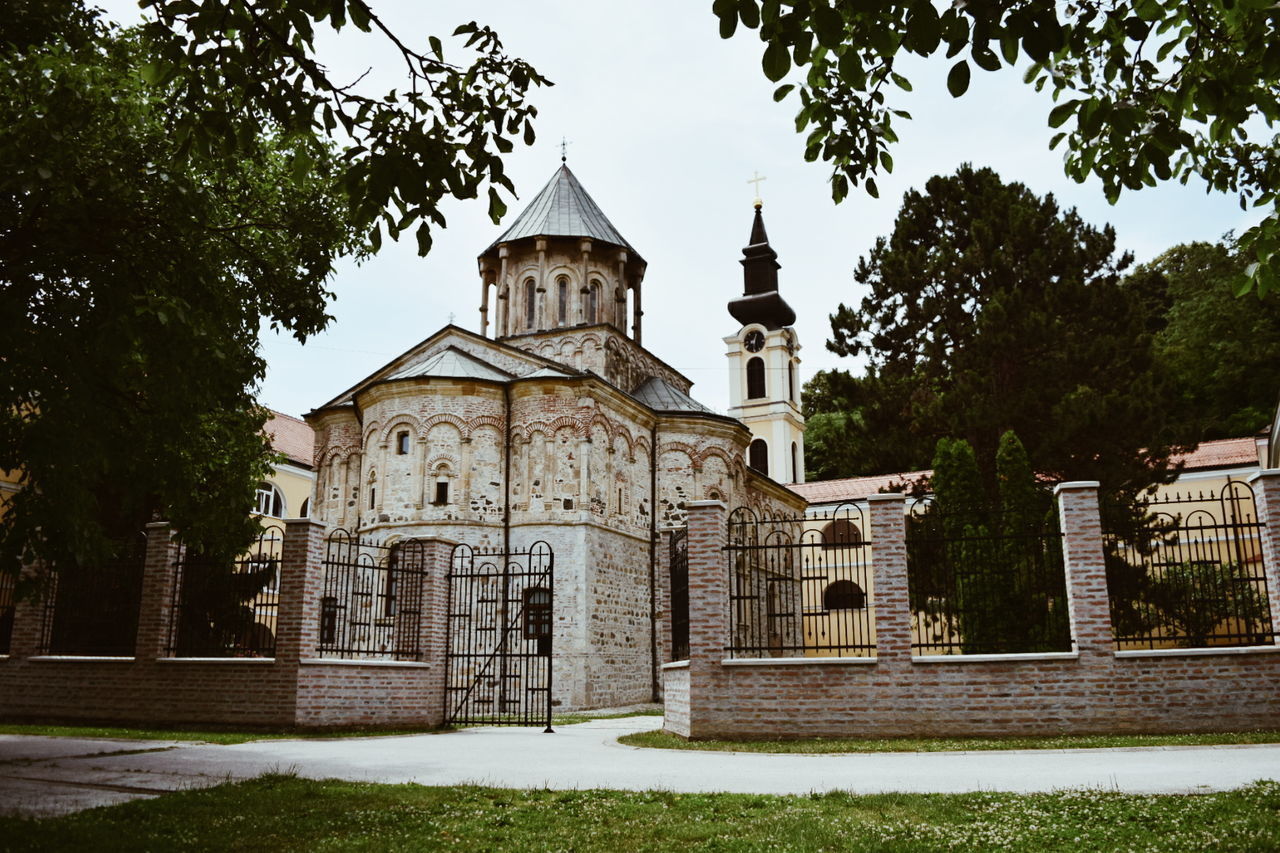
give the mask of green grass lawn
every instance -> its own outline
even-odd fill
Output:
[[[828,753],[961,751],[1019,749],[1067,749],[1273,743],[1280,742],[1280,731],[1263,731],[1227,733],[1159,735],[1084,735],[1040,737],[982,738],[892,738],[870,739],[848,738],[811,738],[792,740],[709,740],[687,741],[674,735],[655,730],[619,737],[620,743],[641,747],[689,750],[824,754]]]
[[[80,850],[474,850],[677,851],[685,849],[728,851],[802,850],[881,851],[1111,851],[1260,851],[1280,848],[1280,784],[1270,782],[1227,793],[1186,796],[1139,796],[1097,791],[1028,795],[993,794],[856,796],[841,794],[782,796],[596,791],[519,791],[470,787],[439,788],[312,781],[273,776],[203,791],[184,792],[49,820],[0,818],[0,849],[17,851]]]
[[[88,738],[113,738],[135,740],[164,740],[195,741],[219,744],[234,744],[266,739],[339,738],[386,736],[448,732],[447,728],[372,729],[366,728],[335,730],[226,730],[203,728],[136,728],[112,726],[21,724],[0,723],[0,734],[9,734]],[[661,716],[661,710],[642,710],[611,714],[567,713],[553,717],[553,726],[570,725],[600,719],[615,719],[633,716]]]

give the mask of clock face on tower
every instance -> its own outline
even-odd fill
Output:
[[[763,348],[765,341],[764,335],[758,330],[752,330],[745,338],[744,343],[747,350],[753,353],[759,352]]]

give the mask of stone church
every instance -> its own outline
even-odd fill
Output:
[[[683,525],[685,501],[713,499],[767,513],[798,514],[806,501],[781,484],[803,480],[803,449],[793,312],[777,291],[777,257],[767,242],[759,203],[744,260],[744,294],[729,305],[741,328],[726,340],[730,365],[731,415],[715,413],[690,396],[692,382],[642,346],[642,289],[647,263],[608,219],[565,164],[480,258],[480,335],[449,324],[305,417],[316,433],[315,519],[383,542],[437,536],[479,548],[514,550],[543,539],[555,550],[554,657],[556,705],[589,708],[649,701],[655,696],[664,618],[656,601],[659,530]]]

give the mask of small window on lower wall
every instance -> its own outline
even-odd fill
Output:
[[[434,499],[433,503],[439,505],[447,504],[449,501],[449,483],[447,479],[436,481]]]
[[[863,590],[855,583],[845,580],[839,580],[828,585],[823,592],[823,608],[828,611],[836,610],[863,609],[866,605],[866,596]]]

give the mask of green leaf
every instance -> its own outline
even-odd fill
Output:
[[[416,239],[418,252],[419,256],[426,256],[430,251],[432,244],[432,239],[428,223],[422,222],[416,231]]]
[[[429,44],[431,50],[437,59],[443,60],[443,53],[441,41],[437,36],[429,36]]]
[[[991,71],[996,71],[1000,69],[1000,61],[996,54],[989,49],[984,47],[980,48],[975,47],[972,53],[975,63],[984,70]]]
[[[762,66],[766,77],[773,82],[777,82],[785,76],[790,68],[790,57],[786,46],[779,41],[769,42],[763,55]]]
[[[948,90],[953,97],[960,97],[967,91],[970,81],[970,70],[967,61],[962,60],[953,66],[948,75],[947,82]]]
[[[777,88],[773,95],[773,99],[775,102],[779,102],[785,98],[796,86],[793,84],[787,84]]]
[[[1059,127],[1079,108],[1080,100],[1073,99],[1057,106],[1049,114],[1048,122],[1050,127]]]
[[[499,224],[502,218],[507,211],[507,206],[495,188],[490,187],[488,195],[489,203],[489,215],[494,224]]]
[[[845,22],[839,11],[828,6],[826,0],[817,0],[812,12],[811,20],[813,27],[813,33],[820,44],[829,48],[835,48],[843,42],[845,33]]]

